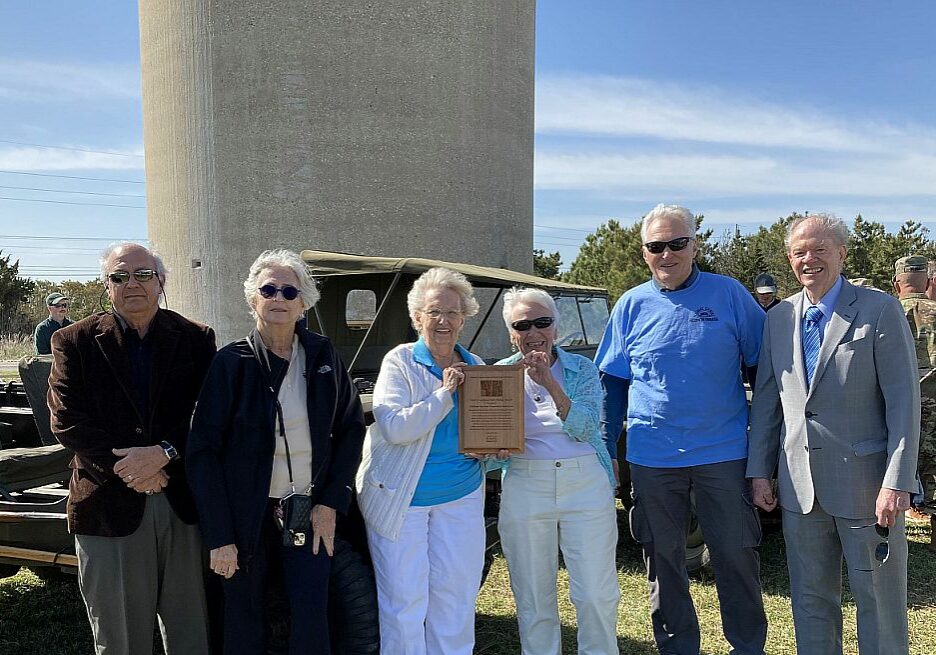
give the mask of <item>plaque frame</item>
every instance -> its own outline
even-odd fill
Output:
[[[523,452],[525,431],[524,420],[525,390],[524,383],[525,367],[521,365],[480,365],[461,367],[464,379],[458,390],[459,430],[459,453],[495,454],[502,450],[518,453]],[[497,428],[488,425],[477,427],[478,422],[490,424],[493,420],[507,423]],[[478,414],[479,410],[489,415],[482,417]]]

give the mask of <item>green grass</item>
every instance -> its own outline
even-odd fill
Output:
[[[0,360],[5,361],[18,361],[22,357],[35,354],[33,339],[31,335],[27,336],[19,335],[0,335]]]
[[[24,568],[17,576],[0,581],[0,653],[12,655],[47,655],[84,654],[91,651],[90,630],[74,577],[66,576],[57,580],[43,581]],[[910,538],[909,609],[911,654],[932,655],[936,649],[936,555],[924,546],[929,539],[929,523],[908,522],[908,534]],[[655,655],[649,620],[645,576],[639,549],[630,539],[622,522],[618,554],[619,579],[622,593],[618,622],[618,639],[622,655]],[[480,655],[514,655],[519,652],[519,639],[507,568],[503,557],[498,556],[478,600],[476,653]],[[795,655],[795,649],[782,536],[775,532],[765,536],[761,552],[765,604],[770,622],[767,651],[772,655]],[[715,586],[711,581],[695,580],[691,587],[702,627],[702,652],[707,655],[724,655],[730,649],[722,636]],[[568,598],[568,579],[563,569],[560,573],[560,611],[563,635],[563,653],[575,654],[575,614]],[[846,589],[843,600],[845,621],[845,654],[856,655],[854,601]]]

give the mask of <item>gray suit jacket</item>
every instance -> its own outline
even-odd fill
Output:
[[[748,477],[772,478],[777,469],[780,503],[787,511],[810,513],[816,498],[827,514],[847,518],[873,517],[879,488],[914,491],[920,428],[920,400],[915,350],[908,324],[898,300],[881,292],[859,288],[845,281],[825,332],[812,384],[807,389],[800,336],[805,296],[803,291],[783,301],[767,314],[752,406]]]

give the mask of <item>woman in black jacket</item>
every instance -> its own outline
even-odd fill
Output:
[[[210,551],[210,570],[224,578],[224,653],[266,653],[265,591],[270,577],[281,572],[292,616],[288,652],[329,654],[327,615],[327,585],[334,544],[336,512],[346,512],[366,430],[358,394],[330,341],[296,324],[320,296],[299,255],[286,250],[263,252],[252,265],[244,285],[245,296],[257,326],[250,335],[221,349],[212,363],[196,407],[186,458],[189,481],[196,501],[203,538]],[[293,493],[310,496],[309,530],[283,540],[281,499]]]

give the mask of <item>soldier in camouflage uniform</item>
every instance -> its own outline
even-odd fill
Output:
[[[936,301],[927,298],[926,292],[931,283],[928,273],[929,261],[924,256],[912,255],[898,259],[895,263],[894,288],[906,314],[915,342],[921,380],[921,435],[919,459],[919,473],[923,484],[925,508],[931,515],[931,534],[930,549],[936,549],[936,515],[931,514],[936,511]]]

